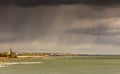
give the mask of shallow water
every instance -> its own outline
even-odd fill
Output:
[[[46,60],[40,59],[30,59],[26,60],[4,60],[4,62],[8,62],[12,65],[0,65],[0,74],[120,74],[120,59],[47,59],[49,60],[45,59]]]

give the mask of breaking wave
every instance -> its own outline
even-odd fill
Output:
[[[0,67],[4,67],[9,65],[13,65],[26,64],[41,64],[41,62],[0,62]]]

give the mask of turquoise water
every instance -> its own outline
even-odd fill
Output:
[[[17,61],[17,64],[8,65],[4,65],[4,67],[0,67],[0,74],[120,74],[120,59],[29,59],[25,60],[3,60],[12,63],[16,63]],[[33,63],[35,62],[41,62],[39,63]],[[22,62],[22,64],[19,63]],[[25,63],[26,61],[27,63],[27,64]],[[29,62],[34,62],[32,63]]]

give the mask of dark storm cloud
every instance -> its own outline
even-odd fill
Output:
[[[103,0],[95,0],[78,0],[82,2],[76,2],[74,3],[73,1],[78,1],[76,0],[70,0],[68,1],[72,1],[71,3],[64,3],[65,0],[60,0],[63,1],[62,3],[56,0],[48,0],[50,1],[44,0],[17,0],[11,1],[5,0],[3,1],[1,0],[0,4],[5,6],[0,6],[0,48],[8,48],[12,47],[24,49],[28,49],[30,48],[35,49],[44,48],[48,49],[48,51],[51,49],[70,49],[79,49],[90,48],[96,47],[102,45],[104,46],[104,50],[108,45],[112,45],[117,48],[120,44],[120,24],[119,26],[120,20],[120,13],[119,6],[116,8],[112,7],[114,8],[101,7],[100,8],[97,6],[106,6],[119,4],[119,0]],[[77,4],[75,5],[70,5],[72,4]],[[49,5],[53,5],[54,6],[49,6]],[[90,6],[90,5],[94,5],[95,6]],[[28,7],[29,8],[24,8],[24,7]],[[13,6],[13,5],[17,5],[17,6]],[[21,7],[17,7],[19,6],[23,6]],[[10,5],[5,5],[7,4],[9,4]],[[58,50],[55,50],[55,51],[59,51]],[[93,45],[93,47],[90,46]],[[59,50],[60,51],[62,51],[63,50]],[[67,4],[69,5],[64,5]],[[31,7],[34,6],[36,7]],[[69,50],[72,51],[74,50]]]
[[[13,38],[15,37],[11,38],[5,39],[0,39],[0,44],[3,43],[7,43],[5,42],[9,43],[17,41],[20,42],[18,41],[22,39],[18,38]]]
[[[52,7],[44,6],[40,6],[33,8],[21,8],[13,6],[7,6],[1,7],[2,12],[0,12],[1,19],[0,22],[0,33],[8,34],[12,34],[12,36],[10,39],[9,35],[5,36],[1,38],[1,43],[5,42],[20,41],[24,41],[28,39],[31,41],[35,39],[37,39],[41,41],[45,40],[46,41],[50,41],[51,36],[49,39],[50,34],[51,35],[54,35],[51,37],[54,37],[55,35],[56,40],[52,39],[53,41],[54,42],[59,41],[61,44],[65,42],[66,43],[75,43],[79,40],[72,38],[74,39],[70,42],[70,38],[67,37],[69,36],[63,37],[66,35],[62,34],[65,30],[66,31],[69,33],[76,34],[76,33],[81,35],[82,34],[90,35],[95,36],[100,36],[107,35],[105,36],[112,35],[119,35],[119,31],[111,32],[111,30],[116,30],[108,27],[109,23],[105,23],[107,20],[104,21],[104,18],[110,18],[115,20],[111,20],[107,22],[109,22],[117,20],[120,18],[116,19],[113,18],[118,15],[114,12],[112,10],[112,13],[114,14],[110,15],[109,11],[105,10],[101,12],[99,12],[87,6],[81,5],[77,5],[73,6],[57,6]],[[62,35],[61,38],[59,38],[60,36],[58,35]],[[86,37],[83,37],[83,41],[84,43],[84,38]],[[8,37],[9,38],[4,38],[4,37]],[[78,43],[81,43],[79,42],[81,41],[77,42]],[[100,20],[103,19],[103,21]],[[102,15],[105,14],[107,15]],[[96,15],[98,16],[93,16]],[[73,28],[76,27],[78,28]],[[117,12],[119,12],[118,10]],[[96,19],[97,17],[97,21]],[[119,13],[118,14],[119,16]],[[63,40],[60,40],[61,39]],[[75,40],[75,42],[74,41]]]
[[[67,33],[76,34],[82,34],[86,35],[99,36],[113,36],[120,35],[120,28],[114,28],[116,29],[110,28],[106,27],[108,26],[104,26],[98,25],[100,26],[92,28],[88,28],[82,29],[83,28],[77,29],[72,29],[67,31]],[[118,30],[116,31],[113,30]]]
[[[51,31],[52,31],[51,28],[52,27],[54,26],[51,26],[53,21],[55,20],[50,18],[54,18],[57,16],[55,16],[57,11],[56,7],[52,8],[46,7],[40,7],[28,9],[21,8],[13,6],[4,6],[0,8],[0,17],[1,15],[0,20],[0,44],[7,43],[13,43],[17,41],[19,44],[19,42],[32,41],[35,39],[37,39],[42,40],[46,35],[48,36]]]
[[[93,5],[100,6],[106,6],[120,4],[120,0],[0,0],[0,5],[4,5],[9,4],[20,6],[24,7],[28,7],[40,5],[66,5],[79,4]]]
[[[102,37],[99,37],[95,38],[95,39],[94,43],[100,45],[98,44],[111,45],[120,46],[120,43],[119,39],[115,38],[117,39],[113,39],[112,37],[105,37],[107,38]],[[119,32],[119,34],[120,34],[120,33]]]

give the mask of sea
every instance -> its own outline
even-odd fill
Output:
[[[0,62],[3,62],[0,65],[0,74],[120,74],[120,59],[94,59],[96,58],[91,59],[87,58],[83,59],[77,58],[71,59],[73,58],[69,59],[68,58],[52,59],[41,59],[35,58],[37,59],[33,58],[35,59],[30,58],[32,59],[12,59],[0,60]]]

